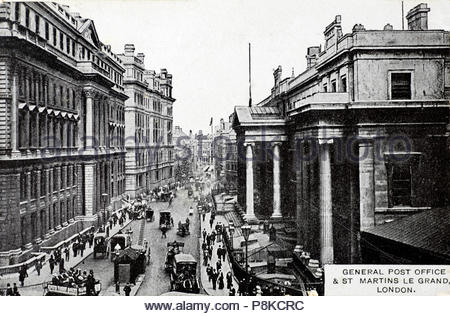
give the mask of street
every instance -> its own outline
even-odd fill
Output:
[[[167,248],[167,242],[173,242],[174,240],[185,243],[184,252],[192,254],[200,264],[199,255],[199,240],[200,232],[198,215],[195,208],[194,215],[189,217],[188,212],[189,207],[194,205],[193,201],[187,197],[187,190],[179,190],[176,197],[169,209],[171,210],[175,226],[167,232],[167,238],[163,238],[159,226],[159,211],[168,209],[168,203],[164,202],[152,202],[151,205],[155,212],[155,220],[152,222],[145,222],[144,237],[149,243],[151,250],[151,260],[146,269],[146,276],[137,293],[137,296],[160,295],[169,291],[170,276],[164,271],[164,266]],[[91,256],[78,266],[83,270],[93,270],[97,278],[101,279],[103,290],[113,285],[113,280],[114,272],[113,263],[108,259],[95,259]],[[190,236],[182,237],[176,235],[178,221],[184,222],[188,216],[190,223]],[[141,220],[135,220],[128,227],[132,229],[133,233],[133,244],[138,243]],[[101,291],[106,295],[106,291]]]

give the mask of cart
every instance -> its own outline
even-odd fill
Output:
[[[96,233],[94,237],[94,241],[93,258],[96,259],[98,254],[102,254],[102,258],[105,258],[107,255],[107,248],[108,240],[105,233]]]
[[[197,263],[193,256],[189,254],[180,253],[175,255],[172,259],[172,267],[170,277],[170,290],[188,293],[199,293],[200,291],[199,283],[196,275],[197,269]]]
[[[154,220],[154,211],[150,208],[145,211],[145,218],[147,222],[153,222]]]
[[[168,210],[165,211],[160,211],[160,218],[159,225],[161,230],[164,229],[169,229],[172,227],[171,224],[171,219],[172,219],[170,210],[169,212]]]
[[[189,228],[189,223],[179,223],[178,228],[177,235],[183,237],[190,235]]]
[[[87,296],[87,286],[76,287],[56,285],[52,284],[52,282],[48,282],[43,284],[44,292],[44,296]],[[94,285],[94,291],[93,295],[97,297],[100,293],[102,288],[100,281],[96,281]]]
[[[175,255],[181,253],[183,250],[184,246],[184,242],[180,242],[174,241],[175,242],[171,242],[167,243],[167,247],[168,249],[166,254],[165,267],[165,271],[167,272],[171,272],[173,268],[173,259]]]

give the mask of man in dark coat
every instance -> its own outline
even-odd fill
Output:
[[[131,288],[128,282],[127,284],[124,288],[123,290],[125,294],[125,296],[130,296]]]
[[[218,273],[213,269],[211,278],[213,289],[214,290],[216,290],[217,283]]]
[[[24,266],[23,264],[19,273],[19,280],[21,284],[22,288],[24,285],[24,281],[27,276],[28,278],[27,267],[24,263]]]
[[[49,261],[49,265],[51,274],[53,274],[53,272],[55,265],[55,261],[53,257],[53,255],[51,255]]]

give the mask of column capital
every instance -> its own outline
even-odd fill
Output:
[[[251,147],[255,146],[255,143],[251,142],[245,142],[243,143],[244,147],[250,146]]]
[[[318,139],[319,145],[330,145],[334,143],[334,140],[332,139],[324,138],[320,138]]]
[[[95,98],[97,94],[98,93],[94,90],[96,89],[90,88],[83,88],[83,91],[86,97],[91,98]]]
[[[278,146],[278,147],[282,145],[282,142],[280,141],[273,141],[275,142],[271,142],[271,146],[272,148],[276,146]]]

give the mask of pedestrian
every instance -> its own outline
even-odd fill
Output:
[[[17,287],[16,283],[14,283],[13,286],[13,296],[20,296],[20,294]]]
[[[208,234],[206,237],[207,246],[209,247],[211,244],[211,236]]]
[[[125,294],[125,296],[130,296],[131,288],[129,283],[127,283],[123,290]]]
[[[216,263],[216,267],[217,271],[221,270],[222,266],[222,263],[220,259],[218,259],[218,261]]]
[[[38,275],[39,276],[40,276],[40,272],[42,267],[41,261],[40,260],[36,260],[35,265],[35,269]]]
[[[81,258],[82,257],[84,256],[85,245],[85,242],[83,241],[79,244]]]
[[[64,265],[64,258],[61,258],[59,264],[59,272],[60,274],[64,273],[65,270]]]
[[[89,235],[88,241],[89,245],[89,248],[92,248],[93,243],[94,239],[94,234],[91,232]]]
[[[22,288],[24,285],[24,281],[27,276],[28,278],[27,268],[26,264],[23,264],[21,267],[21,269],[19,273],[19,280],[21,284]]]
[[[116,282],[115,285],[115,292],[118,294],[120,294],[120,286],[119,282]]]
[[[66,247],[64,251],[65,257],[65,261],[69,261],[70,259],[70,252],[69,247],[70,246]]]
[[[232,281],[232,275],[231,271],[229,271],[226,276],[227,288],[227,289],[231,290],[232,286],[233,288]]]
[[[213,268],[209,265],[211,264],[208,264],[206,270],[206,272],[208,276],[208,281],[211,282],[212,280],[212,276]]]
[[[202,221],[204,222],[206,217],[206,213],[204,211],[202,214]]]
[[[212,258],[213,247],[211,245],[208,249],[208,254],[210,262]]]
[[[209,222],[210,224],[210,229],[212,229],[213,224],[214,220],[212,216],[211,217]]]
[[[53,272],[55,265],[55,261],[53,255],[51,255],[49,261],[49,265],[51,274],[53,274]]]
[[[164,227],[162,227],[161,230],[162,234],[161,238],[167,238],[166,232],[166,228]]]
[[[203,238],[203,242],[207,241],[206,240],[206,237],[207,233],[205,228],[204,227],[202,234]]]
[[[170,223],[173,228],[174,226],[174,222],[173,217],[170,217]]]
[[[216,290],[217,282],[218,275],[216,271],[213,268],[212,277],[212,282],[213,290]]]
[[[216,232],[213,230],[211,233],[211,241],[212,245],[214,245],[216,236]]]
[[[72,245],[73,255],[73,257],[77,257],[78,247],[78,242],[75,241]]]
[[[218,288],[221,290],[225,289],[224,288],[224,279],[223,272],[220,272],[220,274],[218,280]]]
[[[219,245],[216,252],[217,254],[218,259],[221,259],[222,255],[222,250],[221,245]]]
[[[235,296],[236,292],[236,291],[233,286],[232,286],[229,291],[229,296]]]
[[[6,296],[13,296],[13,290],[10,285],[10,283],[7,283],[6,294]]]
[[[238,290],[239,296],[244,296],[245,294],[245,278],[239,281]]]

